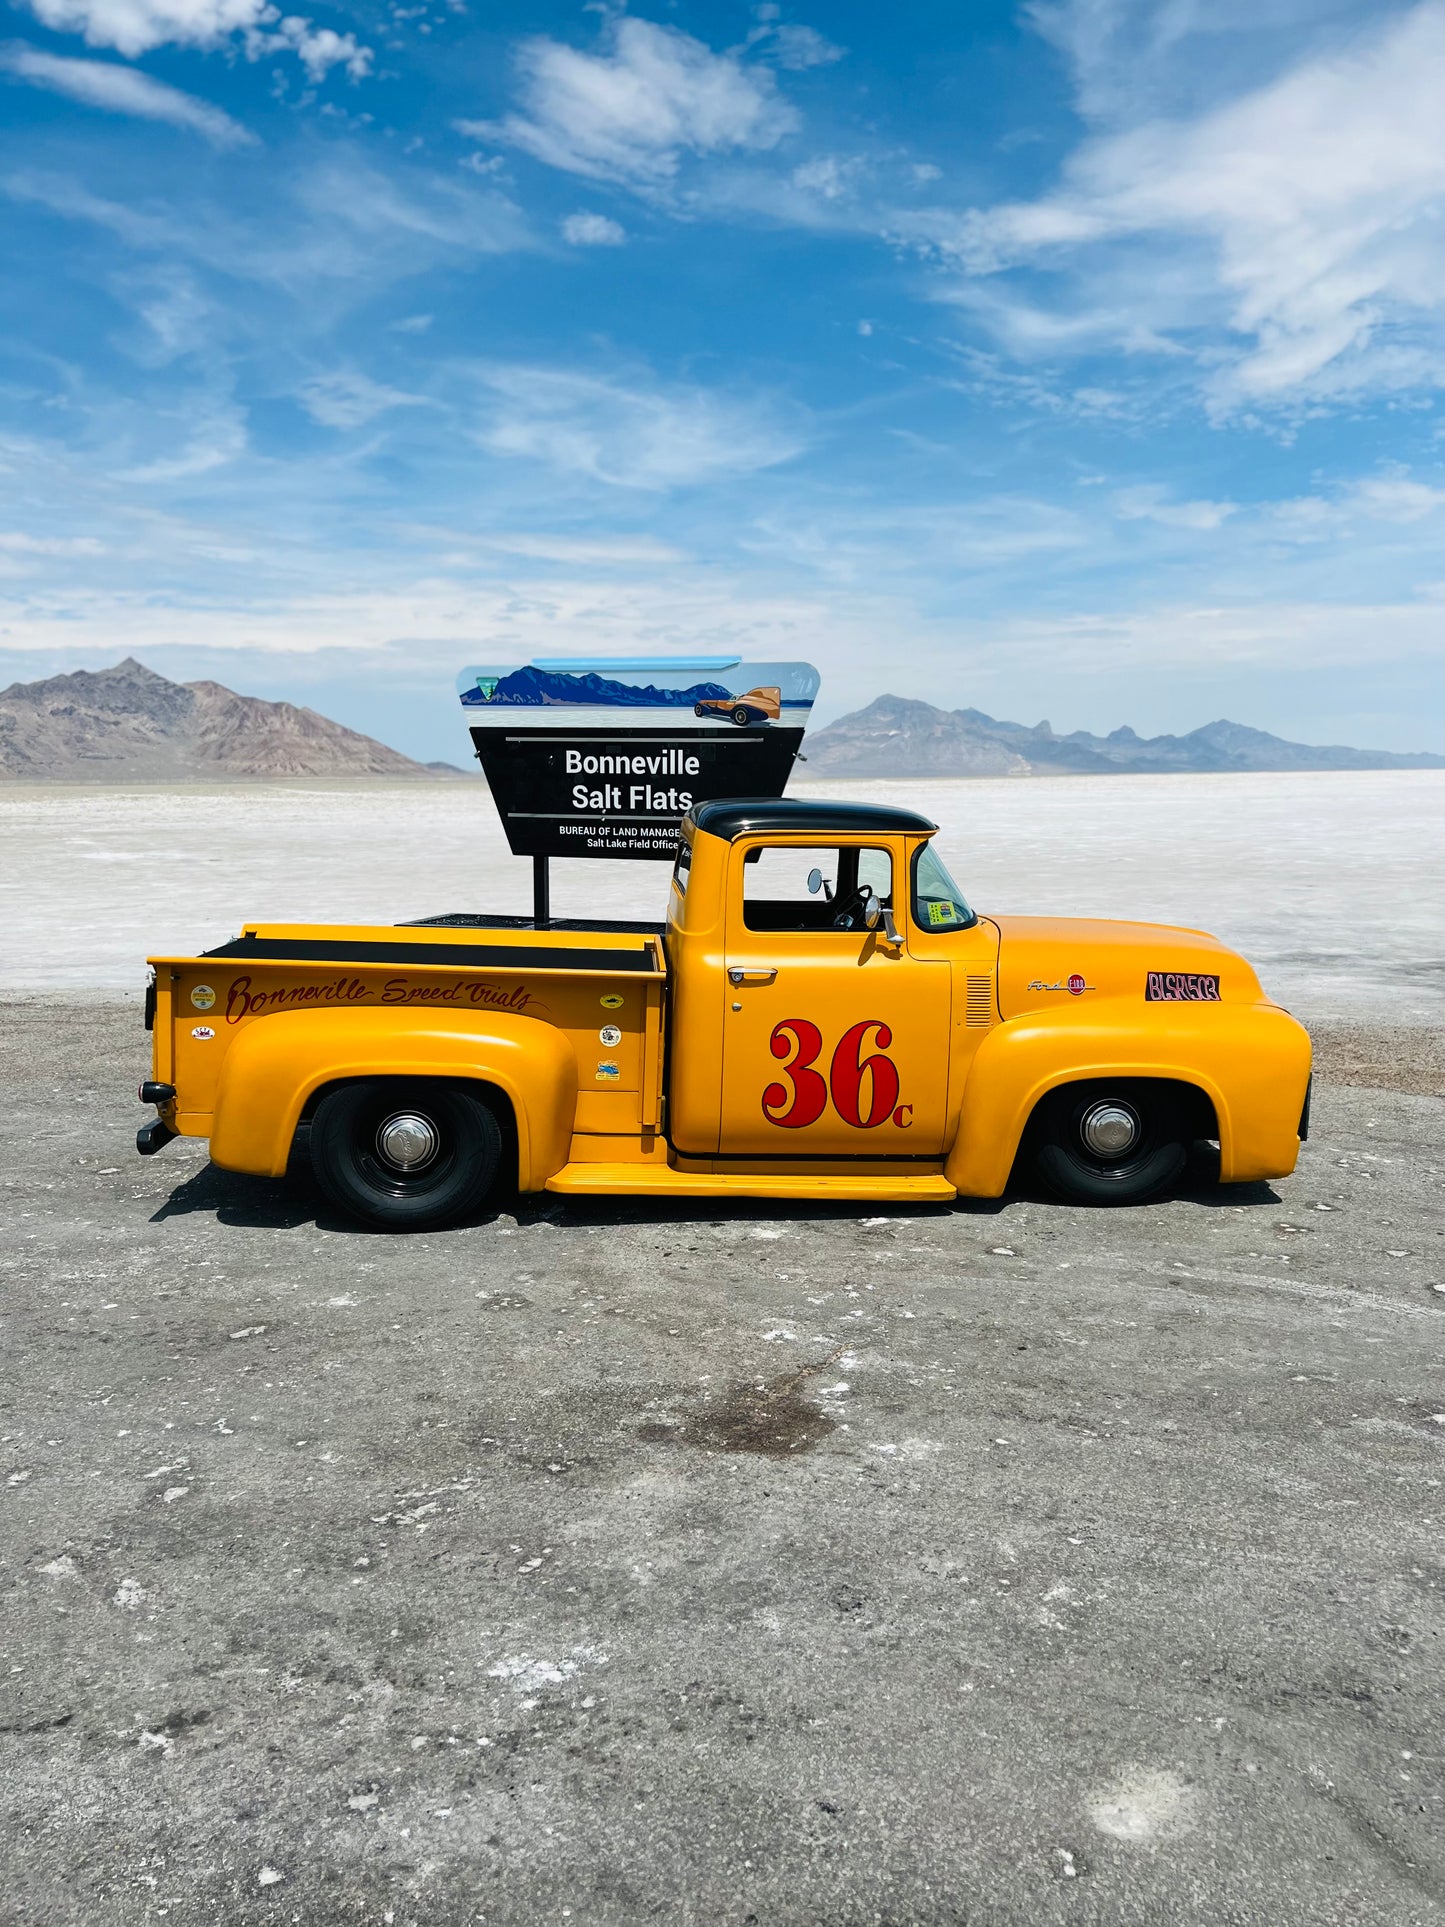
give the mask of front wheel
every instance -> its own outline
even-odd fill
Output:
[[[1035,1121],[1035,1169],[1050,1190],[1067,1201],[1092,1204],[1137,1204],[1158,1197],[1184,1170],[1190,1144],[1181,1107],[1168,1091],[1143,1080],[1123,1080],[1066,1086],[1046,1098]]]
[[[387,1230],[431,1230],[457,1221],[479,1209],[494,1186],[501,1157],[501,1134],[496,1115],[480,1096],[439,1080],[387,1079],[345,1085],[324,1096],[312,1120],[311,1157],[318,1183],[331,1202],[350,1215]]]

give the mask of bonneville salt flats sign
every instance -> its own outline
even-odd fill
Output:
[[[514,854],[536,856],[674,858],[679,821],[694,804],[713,798],[782,795],[798,753],[819,682],[817,669],[803,662],[743,662],[735,658],[631,659],[600,661],[538,661],[520,668],[468,668],[457,680],[462,707]]]

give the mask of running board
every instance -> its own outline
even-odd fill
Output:
[[[545,1190],[571,1195],[698,1196],[726,1195],[779,1199],[824,1199],[881,1202],[951,1202],[957,1195],[955,1187],[940,1173],[913,1175],[810,1175],[773,1172],[683,1172],[664,1166],[639,1163],[571,1163],[546,1180]]]

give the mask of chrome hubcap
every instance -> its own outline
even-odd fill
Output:
[[[383,1160],[397,1170],[408,1173],[421,1169],[436,1157],[440,1140],[436,1128],[425,1116],[412,1112],[401,1112],[388,1117],[380,1126],[376,1135],[376,1148]]]
[[[1100,1157],[1117,1157],[1131,1150],[1140,1137],[1140,1123],[1134,1112],[1118,1102],[1102,1101],[1091,1106],[1080,1121],[1079,1129],[1082,1140],[1091,1152]]]

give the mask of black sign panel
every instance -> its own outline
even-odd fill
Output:
[[[489,717],[487,727],[472,726],[471,734],[513,852],[517,855],[674,860],[681,817],[696,803],[717,798],[781,796],[802,742],[803,730],[774,722],[765,727],[678,726],[655,729],[560,726],[555,729],[523,725],[509,730]]]

